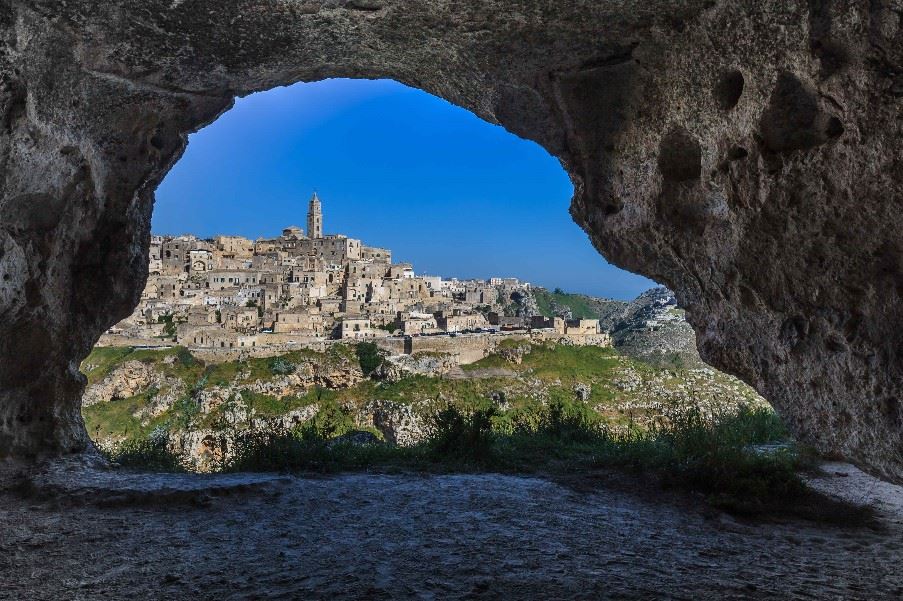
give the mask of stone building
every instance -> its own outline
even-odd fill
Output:
[[[438,328],[450,333],[454,333],[486,328],[490,325],[484,314],[478,312],[466,313],[460,310],[456,310],[450,313],[448,312],[441,312],[436,315],[436,321]]]
[[[254,242],[246,238],[239,236],[228,236],[221,235],[213,237],[213,244],[215,249],[223,259],[244,259],[251,258],[254,254]]]
[[[372,328],[370,320],[366,318],[358,317],[347,317],[342,320],[340,328],[340,339],[350,339],[359,340],[371,338],[375,338],[376,334]]]
[[[310,238],[318,239],[323,237],[323,218],[321,202],[316,192],[314,192],[309,202],[307,222],[307,228]]]
[[[319,309],[301,311],[289,311],[277,312],[273,328],[274,333],[285,333],[298,334],[308,336],[321,336],[325,334],[324,318]]]
[[[293,335],[302,338],[333,336],[354,339],[384,337],[394,327],[409,335],[442,332],[457,332],[488,328],[484,304],[500,314],[499,296],[524,287],[514,279],[470,280],[445,280],[438,276],[417,276],[411,263],[392,263],[392,250],[366,245],[359,240],[342,235],[324,235],[322,205],[316,192],[309,201],[306,231],[297,226],[286,226],[277,237],[252,240],[245,237],[221,235],[205,241],[192,235],[152,237],[149,253],[149,277],[138,307],[132,315],[114,328],[118,332],[137,332],[136,324],[156,325],[159,318],[170,316],[179,324],[179,338],[185,344],[207,348],[240,348],[243,344],[266,345],[268,334],[275,345],[291,342]],[[589,331],[590,327],[578,323],[571,328]]]

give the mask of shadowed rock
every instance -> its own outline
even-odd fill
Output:
[[[770,0],[752,3],[700,0],[597,2],[537,0],[530,2],[365,1],[233,2],[152,0],[70,1],[28,0],[0,5],[0,162],[0,454],[22,456],[80,451],[89,444],[78,414],[84,379],[76,369],[102,331],[131,312],[145,283],[153,190],[185,148],[186,136],[216,118],[240,94],[329,77],[388,77],[436,94],[543,146],[562,161],[576,188],[570,211],[601,253],[617,265],[645,274],[673,288],[696,330],[701,354],[712,365],[743,377],[773,403],[800,439],[893,479],[903,476],[903,240],[903,150],[901,146],[903,31],[899,6],[888,0],[857,4]]]

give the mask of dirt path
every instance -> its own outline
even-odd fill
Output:
[[[40,481],[27,500],[8,491],[0,500],[0,598],[7,599],[460,599],[611,598],[744,599],[898,599],[903,597],[903,489],[876,481],[846,465],[834,465],[814,485],[874,504],[880,515],[879,526],[848,529],[805,524],[745,524],[723,515],[640,499],[628,493],[609,490],[579,492],[542,479],[492,475],[412,476],[349,475],[322,479],[253,477],[135,477],[69,474],[82,491],[61,491]]]

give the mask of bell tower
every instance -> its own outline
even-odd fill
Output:
[[[307,220],[307,232],[310,239],[323,238],[323,220],[321,202],[316,192],[314,192],[310,200],[309,204]]]

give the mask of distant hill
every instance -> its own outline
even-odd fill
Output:
[[[557,289],[550,291],[544,288],[533,288],[532,291],[539,313],[547,317],[558,316],[576,319],[598,319],[607,324],[613,315],[620,313],[627,303],[615,300],[595,297],[581,294],[567,293]]]
[[[673,293],[663,286],[648,290],[629,302],[564,292],[558,289],[552,291],[542,288],[534,288],[532,292],[538,312],[546,317],[557,316],[579,319],[599,319],[602,327],[611,333],[614,347],[625,354],[652,364],[669,367],[695,367],[703,364],[696,349],[695,334],[685,319],[683,310],[678,307]]]

